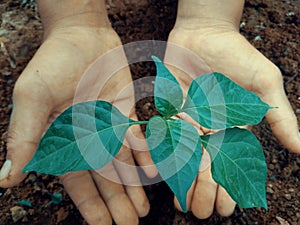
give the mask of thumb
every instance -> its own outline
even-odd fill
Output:
[[[289,102],[286,96],[282,84],[282,80],[279,88],[274,88],[272,92],[263,96],[263,100],[271,106],[277,107],[272,109],[267,113],[266,117],[271,127],[272,131],[277,138],[286,148],[292,152],[300,154],[300,141],[299,130],[298,126],[297,119]]]
[[[22,181],[27,176],[21,172],[24,167],[31,159],[39,142],[41,136],[45,129],[50,112],[50,104],[46,104],[45,96],[42,94],[45,89],[40,85],[32,85],[32,83],[27,83],[21,82],[17,82],[14,90],[13,99],[14,106],[10,121],[8,132],[8,137],[6,161],[2,167],[0,174],[0,187],[6,188],[16,185]]]

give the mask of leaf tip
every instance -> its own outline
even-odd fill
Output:
[[[268,204],[266,198],[263,202],[262,206],[267,212],[268,210]]]
[[[24,174],[32,171],[33,170],[28,169],[28,165],[26,165],[22,170],[23,175]]]
[[[269,106],[269,110],[276,109],[280,108],[277,106],[271,106],[267,105]]]
[[[182,206],[180,207],[182,207],[182,211],[183,213],[187,213],[188,211],[186,207],[186,205]]]
[[[157,57],[153,55],[151,57],[154,62],[157,63],[162,63],[162,61]]]

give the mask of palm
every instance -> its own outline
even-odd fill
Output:
[[[50,98],[51,102],[50,106],[56,110],[60,110],[71,104],[74,98],[75,92],[84,73],[87,68],[95,59],[108,51],[121,45],[119,38],[112,29],[104,29],[99,31],[95,28],[89,28],[85,30],[81,28],[68,28],[71,30],[57,30],[47,38],[27,67],[25,71],[28,70],[33,74],[30,76],[21,76],[17,83],[17,87],[21,86],[30,85],[25,88],[34,90],[39,89],[42,91],[43,96],[43,100]],[[102,91],[100,98],[111,101],[119,90],[110,93],[107,90],[103,93]],[[131,78],[130,74],[127,70],[124,74],[122,81],[122,85],[130,84]],[[92,90],[86,90],[85,98],[91,97],[87,92]],[[91,87],[94,84],[90,83]]]
[[[28,65],[18,80],[14,90],[14,106],[9,129],[8,150],[7,157],[12,160],[13,167],[7,178],[1,181],[1,186],[6,187],[16,185],[27,175],[22,174],[21,170],[32,157],[43,133],[55,117],[74,102],[101,99],[112,103],[128,116],[135,119],[136,115],[132,109],[134,102],[134,95],[131,77],[128,67],[124,67],[126,60],[119,38],[111,28],[75,27],[70,27],[62,30],[58,29],[49,35]],[[83,171],[61,175],[61,182],[87,221],[91,224],[98,224],[100,220],[105,224],[111,224],[111,216],[117,223],[124,221],[124,217],[128,218],[128,223],[135,224],[138,217],[146,215],[149,209],[149,204],[142,187],[122,186],[120,180],[116,183],[110,181],[118,178],[127,183],[134,179],[136,185],[139,181],[137,171],[128,171],[112,163],[101,171],[101,175],[105,175],[105,178],[94,171]],[[119,160],[126,165],[134,166],[134,162],[131,151],[127,146],[123,146],[116,160]],[[145,152],[135,155],[136,160],[142,165],[147,165],[151,164],[149,153]],[[111,69],[110,60],[122,61],[122,67]],[[88,66],[101,55],[108,55],[105,61],[99,61],[92,67]],[[140,128],[135,126],[133,133],[138,136],[142,136]],[[106,53],[119,46],[113,57]],[[129,134],[127,140],[131,144]],[[118,196],[118,201],[112,196]],[[87,193],[82,196],[82,192]]]
[[[215,29],[211,28],[209,31],[197,30],[174,29],[171,33],[168,41],[184,47],[192,51],[202,58],[207,65],[214,71],[220,72],[224,74],[234,81],[248,90],[256,93],[269,105],[279,107],[272,110],[267,114],[267,118],[275,135],[286,147],[295,152],[300,152],[299,143],[297,121],[295,116],[285,95],[283,87],[281,74],[278,68],[258,51],[242,36],[236,31],[221,29]],[[179,79],[185,88],[190,81],[180,76]],[[185,58],[188,66],[189,58]],[[285,137],[292,135],[290,139]],[[165,57],[168,57],[167,52]]]
[[[248,90],[256,93],[266,102],[272,106],[278,106],[267,114],[267,118],[274,133],[286,147],[296,152],[300,152],[299,143],[297,121],[290,106],[283,90],[281,74],[277,67],[273,64],[259,52],[242,36],[236,31],[222,28],[196,29],[185,29],[181,27],[175,27],[169,35],[168,42],[190,50],[192,54],[185,54],[180,59],[180,54],[176,54],[176,60],[180,64],[181,70],[171,67],[175,75],[186,93],[191,80],[203,72],[208,72],[210,70],[223,73],[231,79]],[[234,203],[223,188],[217,186],[211,176],[208,156],[206,155],[201,162],[201,169],[197,178],[190,190],[187,197],[190,208],[197,217],[202,218],[206,218],[212,213],[214,206],[221,215],[230,215],[234,208]],[[165,61],[172,62],[172,46],[171,44],[166,50]],[[203,65],[195,64],[195,57],[195,53],[208,67],[203,71]],[[211,132],[203,129],[198,132]],[[175,205],[179,207],[178,202],[175,200]],[[183,71],[186,67],[186,72]]]

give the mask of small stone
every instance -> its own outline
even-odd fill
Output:
[[[8,107],[8,109],[12,109],[13,108],[13,104],[9,104]]]
[[[24,218],[23,216],[22,223],[24,223],[29,222],[28,218],[25,216]]]
[[[292,198],[290,194],[285,194],[284,196],[287,200],[291,200],[291,198]]]
[[[36,175],[31,173],[31,175],[30,173],[28,177],[25,181],[25,183],[34,183],[35,182],[37,178]]]
[[[55,213],[57,217],[57,221],[55,222],[59,223],[63,221],[68,217],[69,213],[69,212],[64,210],[64,208],[61,208]]]
[[[151,108],[151,103],[148,102],[144,104],[143,109],[143,110],[147,110],[145,111],[149,110],[150,106]]]
[[[296,14],[293,12],[290,12],[286,13],[286,16],[291,17],[289,16],[294,16]]]
[[[276,216],[276,218],[280,224],[281,225],[290,225],[289,222],[288,222],[284,219],[278,216]]]
[[[41,191],[43,189],[35,183],[34,183],[33,187],[34,191]]]
[[[258,41],[262,40],[261,36],[259,35],[257,35],[254,39],[254,41]]]
[[[31,217],[34,213],[34,209],[28,209],[28,213]]]
[[[246,27],[246,22],[241,22],[240,24],[240,28],[244,27],[245,25]]]
[[[266,192],[270,194],[273,194],[274,192],[272,188],[268,187],[267,186]]]
[[[292,193],[296,191],[292,188],[291,187],[288,191]]]
[[[24,208],[19,206],[15,206],[11,208],[10,208],[12,219],[15,222],[19,221],[21,219],[27,215],[27,212],[23,209]]]

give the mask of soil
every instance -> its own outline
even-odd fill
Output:
[[[237,206],[233,215],[227,218],[221,217],[215,213],[208,220],[199,220],[190,213],[184,214],[175,210],[173,206],[173,195],[164,183],[145,187],[146,191],[151,203],[151,210],[148,216],[140,220],[140,225],[193,225],[198,224],[209,225],[222,224],[226,225],[235,224],[249,224],[300,225],[300,156],[290,153],[278,143],[272,135],[268,125],[264,120],[260,125],[254,128],[255,133],[263,145],[268,166],[267,197],[269,207],[268,211],[259,208],[251,209],[241,209]],[[246,2],[243,17],[241,21],[241,32],[252,44],[272,61],[281,69],[284,79],[284,85],[288,97],[300,122],[300,77],[299,72],[300,50],[300,15],[299,11],[300,5],[298,0],[285,0],[281,1],[267,0],[250,0]],[[36,9],[36,3],[32,0],[2,0],[0,4],[0,20],[1,24],[0,33],[0,96],[1,100],[0,117],[0,166],[4,162],[6,149],[6,132],[12,107],[12,91],[16,80],[41,43],[42,33],[42,27]],[[17,187],[5,189],[0,189],[0,224],[6,225],[15,224],[65,224],[86,224],[56,177],[32,173]],[[174,24],[176,15],[177,1],[173,0],[160,1],[156,0],[145,0],[141,1],[127,0],[110,0],[107,4],[110,20],[124,43],[139,40],[166,40],[169,32]],[[138,102],[137,107],[138,116],[142,119],[147,119],[156,112],[151,98],[146,98]],[[154,71],[153,65],[146,63],[138,63],[131,66],[133,78],[153,75]],[[142,96],[152,91],[152,87],[145,88],[139,82],[135,91]],[[61,193],[64,200],[58,204],[50,204],[51,198],[54,193]],[[32,207],[23,205],[17,202],[26,199],[31,202]]]

